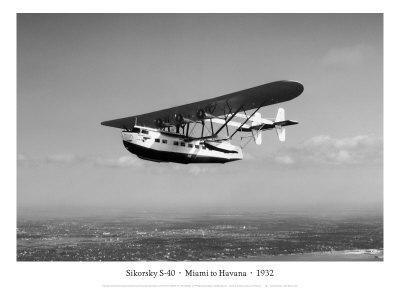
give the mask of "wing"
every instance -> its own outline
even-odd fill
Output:
[[[210,99],[148,113],[140,115],[106,121],[102,122],[102,125],[125,129],[129,129],[133,128],[135,124],[142,126],[153,128],[165,127],[167,125],[178,125],[182,119],[188,119],[192,121],[201,121],[205,114],[216,116],[222,116],[236,111],[241,109],[245,111],[255,109],[262,106],[266,106],[291,100],[297,97],[303,92],[304,88],[302,84],[294,81],[277,81],[255,87]]]

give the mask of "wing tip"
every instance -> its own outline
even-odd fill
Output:
[[[296,80],[283,80],[280,82],[283,82],[290,83],[295,85],[303,90],[304,90],[304,85],[300,82]]]
[[[100,123],[101,125],[110,127],[121,128],[115,124],[114,125],[112,121],[104,121]]]
[[[304,92],[304,86],[301,82],[294,80],[282,80],[278,81],[272,82],[272,84],[276,84],[281,87],[286,89],[287,88],[289,92],[290,95],[286,101],[291,100],[298,97],[299,96]]]

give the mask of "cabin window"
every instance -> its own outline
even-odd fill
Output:
[[[195,145],[195,148],[198,149],[199,149],[199,145]]]
[[[177,145],[178,147],[179,143],[178,141],[174,141],[173,143],[176,147]]]
[[[140,133],[140,128],[134,128],[136,127],[132,128],[132,132],[135,133]]]
[[[203,145],[202,144],[202,149],[206,149],[207,148]]]
[[[188,144],[189,149],[190,148],[193,148],[193,144]]]
[[[184,141],[183,143],[182,141],[180,145],[184,147],[185,145]]]
[[[149,131],[147,130],[142,130],[142,133],[145,134],[149,134]]]
[[[160,141],[160,139],[155,139],[155,142],[159,143]]]
[[[167,144],[167,140],[163,139],[162,142],[163,144]]]

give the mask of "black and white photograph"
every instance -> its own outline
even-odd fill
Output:
[[[96,14],[17,14],[18,86],[17,176],[18,182],[17,261],[307,261],[380,261],[384,259],[383,232],[383,14]]]
[[[394,15],[384,4],[367,4],[362,8],[354,4],[338,5],[336,9],[293,2],[274,6],[215,5],[213,9],[156,2],[126,8],[100,2],[97,7],[73,2],[70,6],[60,7],[32,3],[10,8],[3,30],[8,31],[5,74],[4,86],[7,90],[2,129],[3,143],[5,202],[2,221],[6,227],[3,282],[19,298],[125,298],[149,298],[238,299],[243,297],[329,299],[352,297],[372,299],[382,296],[382,289],[395,289],[393,272],[396,258],[396,175],[396,107],[396,82],[390,72],[395,68],[396,46],[391,46]]]

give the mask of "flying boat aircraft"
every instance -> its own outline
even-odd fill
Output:
[[[279,108],[276,117],[272,119],[262,118],[258,111],[262,107],[288,101],[297,97],[303,92],[304,88],[300,82],[283,80],[270,83],[210,99],[139,115],[102,122],[102,125],[123,129],[122,134],[123,144],[127,150],[142,159],[156,162],[193,163],[225,163],[243,159],[242,144],[238,146],[231,144],[232,139],[236,133],[247,133],[249,138],[259,146],[262,142],[262,131],[275,129],[280,141],[285,141],[285,127],[299,123],[285,118],[285,112],[283,108]],[[219,136],[224,132],[224,137]]]

